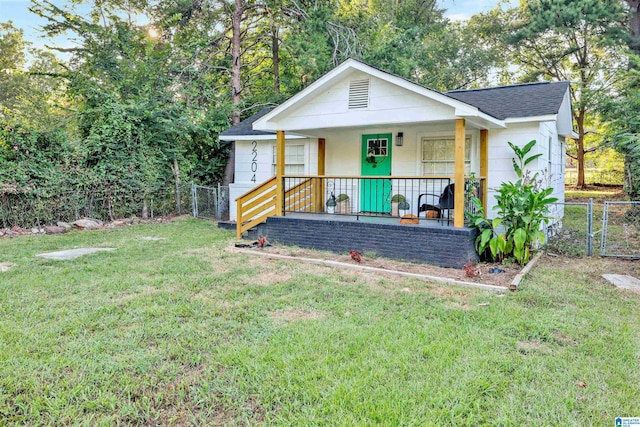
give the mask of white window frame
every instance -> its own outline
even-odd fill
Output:
[[[309,156],[308,153],[307,144],[285,144],[285,175],[304,175],[308,173]],[[290,149],[294,147],[301,147],[302,153],[302,162],[297,161],[295,162],[291,162],[287,155],[287,151],[291,153]],[[272,145],[272,167],[273,173],[275,176],[276,166],[276,145]],[[302,166],[302,172],[298,172],[292,173],[291,171],[287,171],[287,166]]]
[[[390,143],[389,138],[369,138],[366,140],[367,144],[367,157],[387,157],[389,150],[389,145]],[[375,147],[375,143],[377,140],[379,144],[378,147]],[[370,145],[373,141],[374,146]]]
[[[432,164],[435,163],[440,163],[453,164],[455,170],[455,158],[439,160],[424,160],[424,143],[430,141],[451,141],[451,144],[455,144],[455,136],[448,134],[443,135],[420,135],[418,147],[419,155],[418,157],[419,161],[419,169],[422,176],[446,176],[453,175],[453,173],[449,174],[441,174],[427,173],[425,166],[428,163]],[[468,134],[465,137],[465,175],[470,175],[473,170],[474,170],[472,162],[473,140],[472,135]]]

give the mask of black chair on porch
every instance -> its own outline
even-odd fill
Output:
[[[418,216],[421,212],[425,212],[426,218],[441,219],[446,219],[447,223],[450,223],[451,212],[454,208],[454,184],[448,184],[440,195],[429,193],[420,194],[418,200]],[[438,196],[438,204],[421,203],[424,195],[426,201],[429,196],[434,198]]]

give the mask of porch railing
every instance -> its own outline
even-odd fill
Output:
[[[277,185],[276,177],[273,177],[242,195],[236,199],[237,205],[237,224],[236,229],[237,239],[241,239],[244,232],[265,221],[270,216],[275,215],[276,211],[276,203]]]
[[[452,225],[453,221],[454,180],[451,176],[429,177],[392,177],[378,176],[374,177],[352,176],[284,176],[283,181],[283,200],[282,213],[308,213],[342,215],[389,217],[400,217],[411,214],[421,221],[436,221],[440,224]],[[241,239],[244,232],[265,221],[270,216],[278,214],[277,204],[277,177],[273,177],[237,198],[237,238]],[[465,213],[475,210],[471,200],[475,196],[482,200],[483,178],[467,177],[465,181]]]
[[[400,217],[409,214],[415,215],[420,221],[436,221],[449,225],[453,224],[453,206],[454,178],[449,176],[419,177],[377,176],[373,177],[353,176],[293,176],[289,175],[282,178],[285,193],[283,213],[309,213],[343,215]],[[471,202],[472,196],[482,200],[482,182],[485,178],[469,177],[465,179],[465,212],[473,211],[474,206]]]

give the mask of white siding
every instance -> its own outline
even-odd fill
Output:
[[[328,130],[323,134],[326,140],[326,175],[359,176],[361,173],[362,156],[361,149],[362,134],[392,134],[392,161],[391,174],[395,176],[422,176],[421,141],[423,137],[454,137],[455,131],[455,122],[450,122],[428,126],[406,126],[368,127],[356,129]],[[467,129],[467,136],[471,137],[471,170],[477,174],[479,173],[479,131],[475,129]],[[411,207],[411,213],[416,214],[418,194],[405,194]],[[397,132],[403,132],[404,145],[400,147],[395,145]],[[358,194],[349,194],[356,199]],[[393,195],[398,191],[392,190]]]
[[[283,129],[310,129],[358,126],[366,126],[372,123],[404,123],[443,120],[450,120],[454,118],[454,108],[448,106],[392,84],[383,80],[371,77],[369,108],[353,109],[348,109],[349,81],[370,77],[364,73],[356,72],[344,78],[300,107],[289,111],[284,119],[278,125]]]
[[[276,142],[275,140],[245,141],[236,141],[236,157],[234,183],[230,185],[230,219],[234,221],[237,217],[236,203],[235,201],[239,196],[265,181],[274,176],[273,161],[273,148]],[[303,139],[286,140],[286,145],[305,145],[305,175],[313,175],[317,174],[317,165],[318,161],[317,150],[317,140]],[[254,146],[256,150],[255,155],[253,151]]]
[[[489,154],[488,165],[488,196],[487,200],[490,208],[487,213],[489,217],[495,216],[495,199],[496,191],[504,181],[515,181],[517,178],[512,166],[512,158],[514,158],[514,154],[508,143],[509,142],[519,146],[523,146],[533,139],[539,140],[539,127],[538,123],[523,123],[519,124],[512,124],[506,129],[490,129],[488,135],[489,142],[488,149]],[[537,170],[538,165],[534,162],[529,165]]]
[[[421,141],[423,137],[454,137],[455,121],[429,125],[413,125],[363,126],[356,128],[326,129],[319,132],[326,141],[326,175],[360,176],[361,171],[361,140],[363,134],[392,134],[392,176],[422,176],[421,149]],[[512,165],[513,153],[507,142],[522,146],[534,139],[538,141],[534,152],[544,154],[529,166],[533,172],[539,171],[542,177],[546,177],[545,170],[549,164],[548,140],[551,136],[551,172],[547,182],[554,187],[554,196],[564,201],[564,139],[558,136],[555,121],[511,124],[507,129],[489,129],[489,153],[488,202],[491,207],[488,213],[491,218],[495,204],[495,195],[502,182],[517,180]],[[256,170],[256,181],[252,182],[253,143],[249,141],[238,141],[236,147],[236,160],[235,183],[230,186],[231,196],[230,214],[232,219],[236,218],[235,198],[273,176],[273,148],[275,140],[269,141],[257,141]],[[305,144],[305,174],[317,175],[317,140],[289,140],[286,144]],[[471,139],[471,170],[479,175],[479,130],[468,127],[466,133]],[[404,143],[402,147],[395,146],[395,137],[399,131],[404,133]],[[415,196],[407,195],[413,214],[418,203]]]
[[[539,177],[543,179],[543,185],[554,187],[553,197],[557,197],[560,201],[564,201],[564,146],[562,138],[557,135],[556,122],[510,124],[507,129],[493,129],[489,131],[489,159],[488,202],[490,206],[489,217],[495,215],[495,200],[496,190],[501,186],[502,182],[515,181],[517,177],[512,166],[512,160],[514,154],[507,141],[522,147],[534,138],[537,142],[531,154],[543,154],[538,159],[528,165],[528,169],[533,173],[539,172]],[[551,153],[551,167],[549,171],[549,153]],[[560,217],[563,212],[558,212],[553,214]],[[551,151],[549,151],[549,138],[551,138]]]
[[[383,134],[388,133],[392,134],[392,175],[420,176],[422,174],[420,144],[422,137],[454,137],[454,131],[455,123],[427,126],[406,126],[368,127],[356,129],[328,130],[323,134],[326,140],[326,175],[360,175],[361,161],[361,145],[362,135],[369,134]],[[474,129],[467,129],[467,135],[472,138],[472,150],[471,155],[473,172],[478,173],[479,169],[478,147],[479,131]],[[395,146],[397,132],[403,132],[404,145],[400,147]]]

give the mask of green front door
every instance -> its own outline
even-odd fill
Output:
[[[392,134],[372,134],[372,135],[362,135],[362,149],[361,172],[361,176],[391,176]],[[380,213],[391,213],[391,179],[362,179],[360,186],[360,209],[363,212]]]

